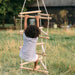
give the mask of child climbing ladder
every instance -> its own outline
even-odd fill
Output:
[[[39,4],[39,0],[37,0],[38,10],[34,11],[31,11],[23,12],[26,2],[26,0],[25,0],[21,11],[18,16],[19,17],[21,17],[21,29],[20,33],[22,36],[22,31],[23,32],[23,36],[24,38],[24,42],[27,42],[23,44],[28,45],[27,48],[23,45],[23,46],[24,47],[20,46],[21,52],[20,50],[20,55],[21,59],[25,60],[25,61],[29,61],[27,62],[22,62],[22,60],[21,61],[20,68],[21,66],[21,72],[22,74],[22,69],[33,70],[40,72],[43,72],[48,74],[46,63],[46,55],[45,51],[46,49],[47,39],[49,39],[48,35],[49,21],[51,19],[52,19],[48,13],[48,12],[45,5],[44,0],[42,0],[42,2],[46,12],[46,15],[45,13],[41,13],[42,11],[40,9]],[[31,25],[31,28],[30,27],[30,25],[28,28],[27,25],[27,19],[29,18],[36,18],[37,22],[37,24],[36,29],[35,28],[33,29]],[[47,31],[46,33],[43,29],[43,27],[40,27],[39,26],[39,18],[40,20],[40,26],[41,26],[41,19],[45,19],[48,20]],[[42,53],[37,53],[36,55],[36,42],[37,44],[37,45],[41,46]],[[34,64],[34,68],[33,69],[28,67],[25,67],[25,65],[26,65],[32,62],[36,62]],[[23,18],[25,18],[25,15],[28,17],[24,20],[26,20],[24,24],[25,27],[24,28],[25,32],[24,33],[22,30],[22,26]],[[37,67],[38,61],[39,60],[39,61],[43,67],[44,69],[45,70],[40,70],[42,69],[38,70],[36,70],[40,67],[38,65]],[[27,49],[28,47],[28,50],[31,50],[25,54],[25,55],[21,53],[24,53],[24,49]],[[37,43],[38,37],[38,35],[40,39],[41,37],[41,39],[40,43]],[[32,35],[32,31],[35,30],[35,32],[35,33],[33,31],[33,34],[38,33],[36,35],[36,37]],[[40,16],[39,17],[37,16],[33,16],[29,14],[34,14],[32,15],[36,14]],[[40,58],[40,56],[39,57],[38,59],[38,57],[38,55],[40,55],[43,57]],[[29,29],[30,28],[31,32],[30,30],[30,33],[28,33]],[[40,32],[39,31],[41,31],[41,36],[39,36]],[[39,30],[37,31],[36,31],[37,28]],[[29,44],[28,41],[25,40],[29,40]],[[43,32],[44,35],[42,35]],[[42,40],[45,39],[45,41]],[[30,16],[27,16],[28,15]],[[31,43],[33,44],[30,44]],[[32,51],[33,50],[35,51]],[[26,58],[23,58],[24,57]]]
[[[23,36],[24,42],[22,47],[20,51],[20,55],[21,59],[22,59],[28,62],[34,62],[34,66],[33,70],[36,70],[40,67],[36,64],[38,64],[38,55],[36,53],[36,44],[40,33],[39,24],[39,16],[35,16],[37,21],[37,25],[32,26],[31,24],[31,26],[27,26],[27,20],[29,17],[29,15],[25,15],[24,27],[24,31]]]

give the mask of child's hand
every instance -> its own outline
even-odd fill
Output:
[[[25,15],[25,19],[26,17],[28,20],[29,16],[30,15]]]
[[[36,19],[39,19],[41,17],[39,16],[35,16]]]

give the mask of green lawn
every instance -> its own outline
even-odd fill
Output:
[[[49,73],[49,75],[75,75],[75,29],[71,29],[67,31],[66,31],[62,29],[49,29],[49,34],[50,40],[48,40],[46,52],[47,56],[47,66]],[[19,58],[19,53],[20,49],[19,51],[20,39],[19,30],[4,30],[0,31],[0,75],[46,75],[47,74],[31,71],[25,70],[24,69],[22,74],[21,73],[20,67],[19,65],[21,61],[20,56]],[[27,66],[33,67],[33,63],[31,64],[30,64]],[[37,50],[41,48],[38,45]],[[40,63],[39,64],[40,66]]]

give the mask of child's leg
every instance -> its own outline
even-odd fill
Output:
[[[32,70],[36,70],[40,68],[40,66],[36,64],[38,64],[38,59],[35,63],[34,61],[34,69]]]
[[[35,69],[38,63],[38,59],[35,63],[34,61],[34,67]]]

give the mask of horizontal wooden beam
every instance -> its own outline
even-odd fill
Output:
[[[41,30],[41,32],[47,36],[48,36],[48,33],[44,32],[46,31]]]
[[[43,27],[39,27],[39,29],[43,29]]]
[[[39,36],[39,38],[47,39],[51,39],[49,37]]]
[[[49,17],[38,17],[41,19],[50,19],[51,21],[52,17],[47,18]],[[18,15],[18,17],[26,17],[23,15]],[[29,18],[35,18],[35,16],[29,16]]]
[[[44,53],[35,53],[39,55],[46,56],[46,54]]]
[[[40,10],[35,10],[37,11],[34,11],[22,12],[18,14],[23,15],[26,14],[24,15],[29,14],[40,13],[42,11]]]
[[[24,30],[20,30],[20,35],[23,35]]]
[[[46,43],[37,43],[37,45],[44,45]],[[21,49],[22,47],[23,46],[18,47]]]
[[[49,14],[39,13],[38,12],[39,15],[44,16],[51,16]]]
[[[48,71],[44,70],[34,70],[31,68],[25,67],[21,67],[21,69],[25,69],[33,71],[36,71],[46,73],[48,74]]]
[[[37,45],[44,45],[46,43],[37,43]]]
[[[19,64],[22,66],[30,63],[32,62],[26,62]]]

